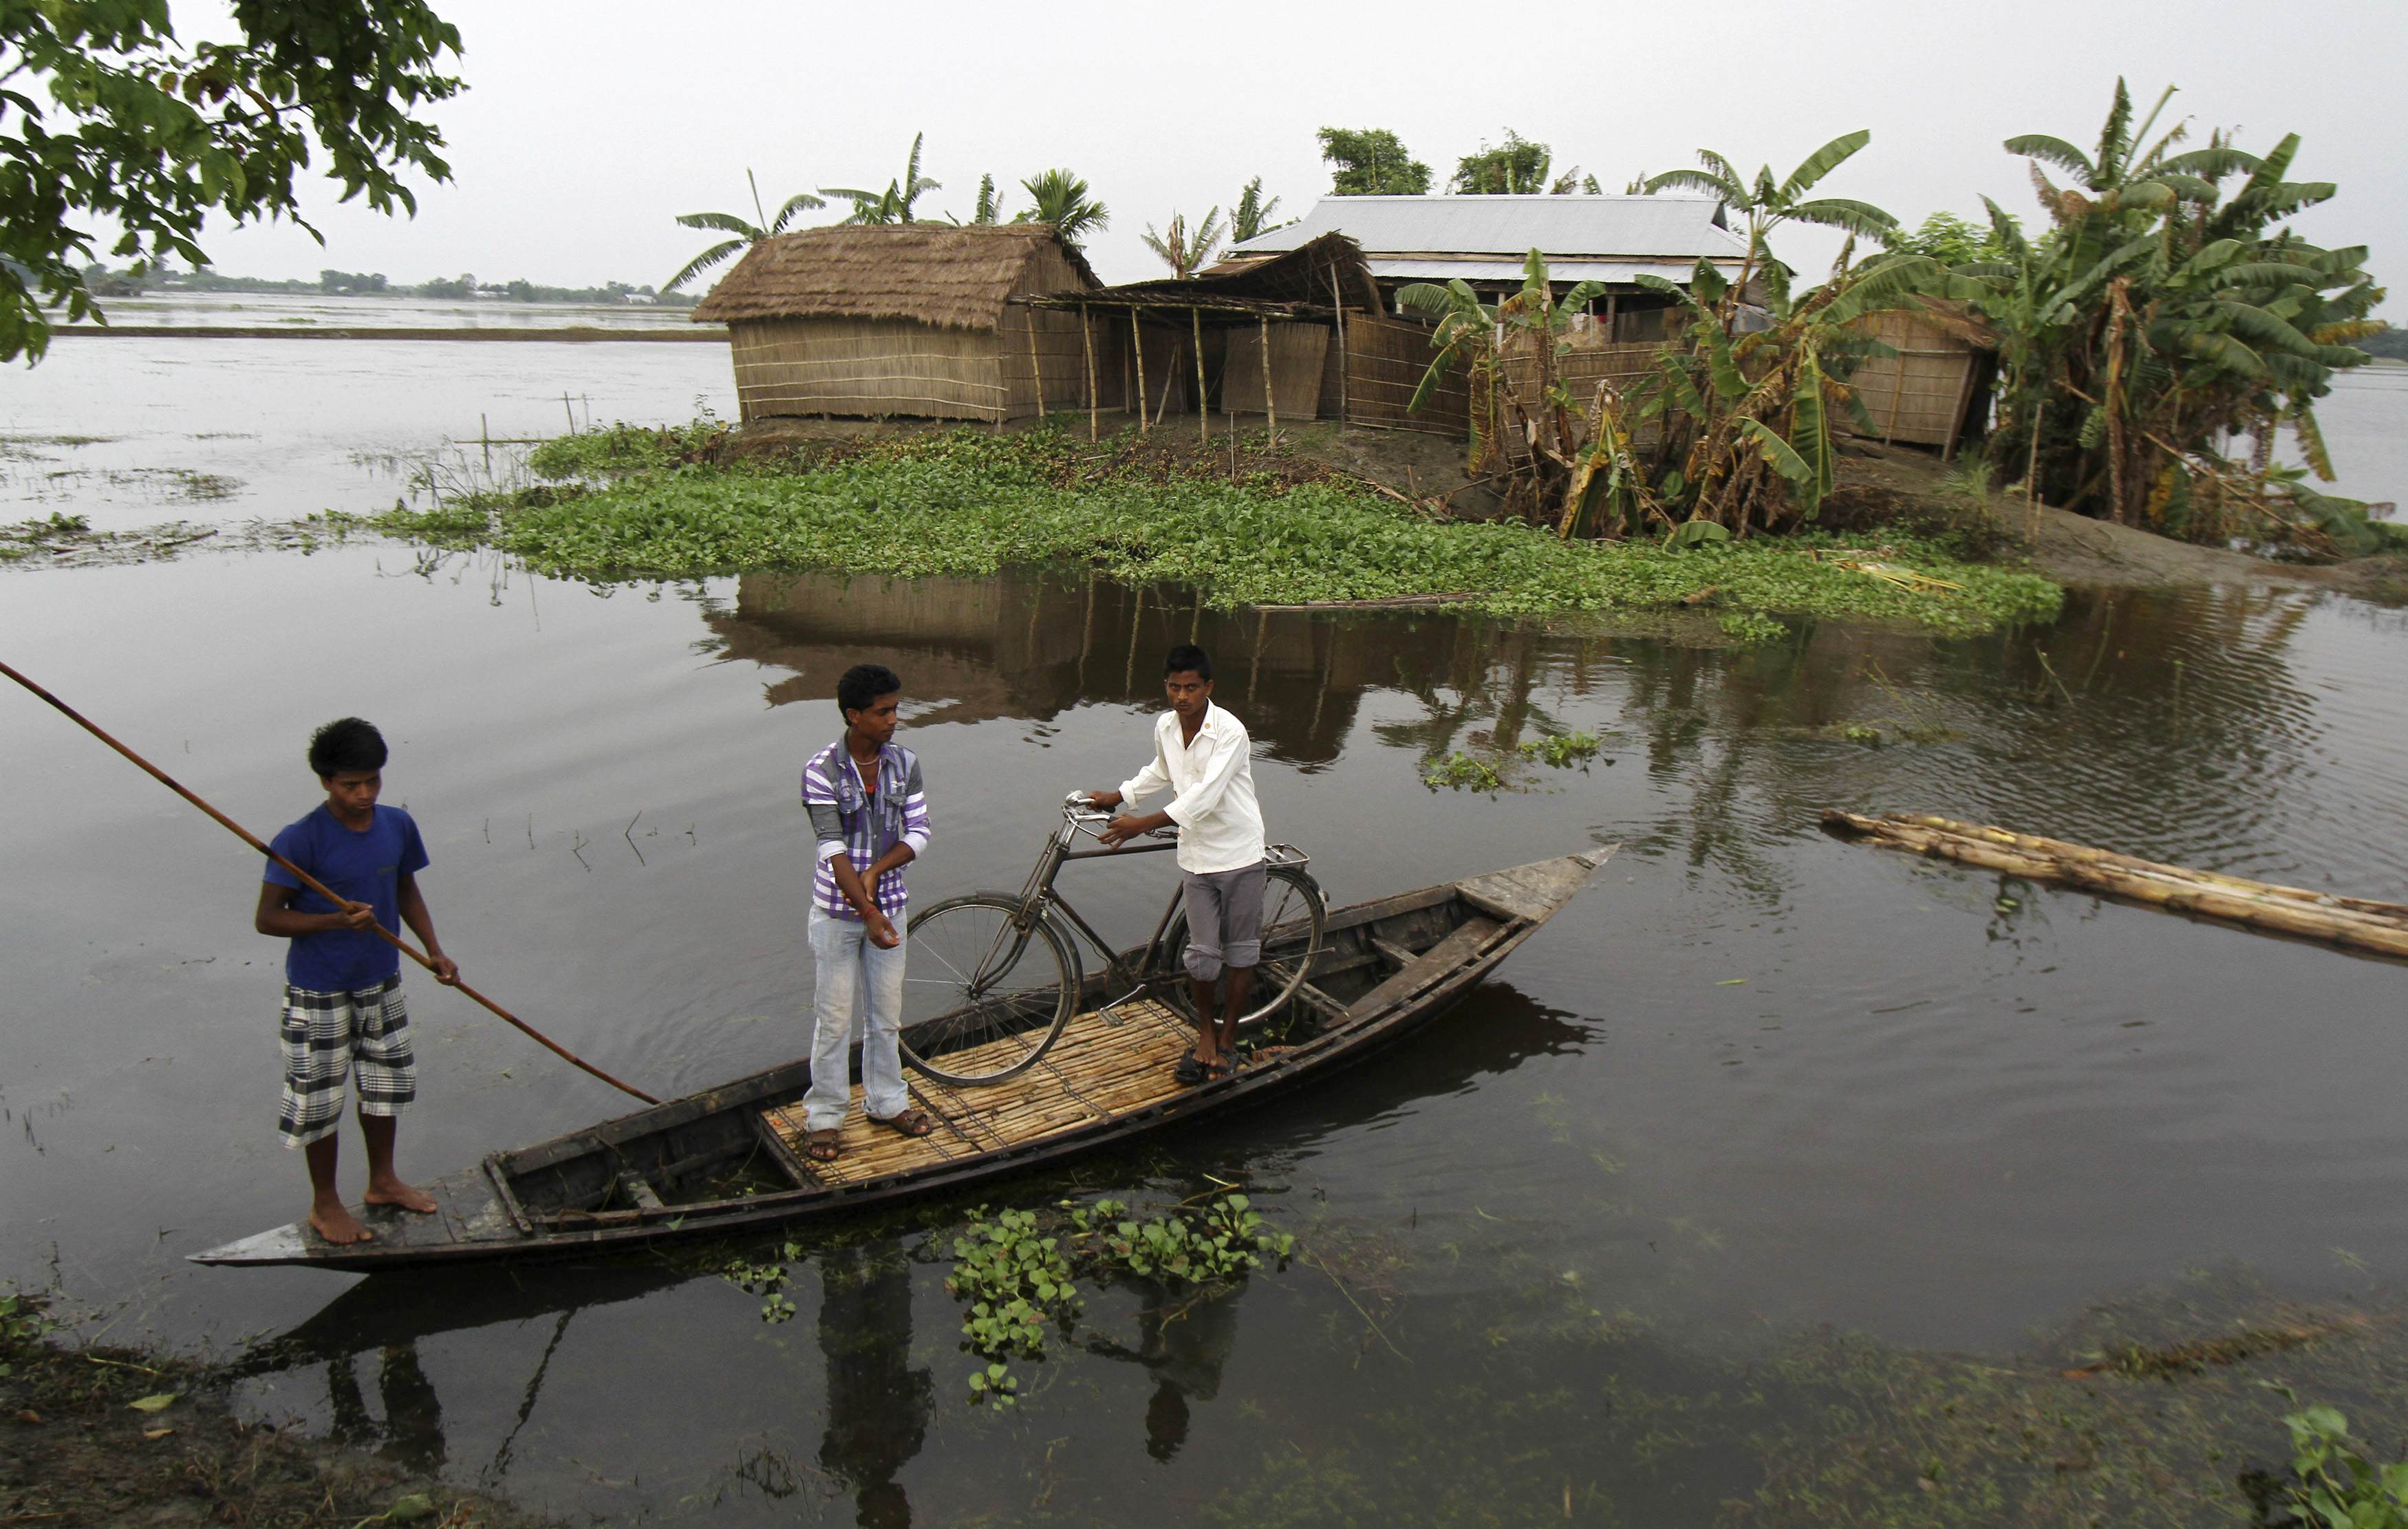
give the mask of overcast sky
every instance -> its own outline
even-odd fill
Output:
[[[324,249],[290,225],[216,230],[205,243],[221,271],[306,278],[329,265],[411,281],[461,273],[565,285],[661,282],[709,241],[670,222],[679,212],[749,209],[748,166],[771,209],[796,190],[884,183],[899,175],[914,132],[925,131],[923,170],[942,182],[922,210],[968,215],[982,171],[1008,188],[1053,164],[1083,174],[1112,215],[1088,253],[1107,281],[1161,274],[1140,237],[1146,226],[1230,202],[1254,174],[1296,214],[1329,189],[1313,134],[1323,124],[1391,127],[1442,179],[1456,157],[1515,128],[1618,192],[1634,176],[1686,164],[1700,146],[1783,173],[1827,139],[1863,126],[1873,141],[1824,189],[1874,202],[1911,223],[1940,208],[1979,217],[1985,191],[2019,214],[2034,209],[2024,163],[2000,150],[2007,136],[2043,131],[2091,147],[2120,71],[2145,104],[2178,84],[2167,120],[2233,127],[2252,150],[2296,131],[2305,140],[2292,178],[2337,181],[2342,194],[2298,225],[2318,243],[2371,245],[2374,271],[2408,282],[2394,252],[2408,250],[2408,136],[2392,79],[2408,57],[2408,7],[2398,0],[2297,0],[2274,9],[2135,0],[2038,0],[2006,8],[1946,0],[1827,0],[1820,5],[1332,6],[1300,0],[1180,9],[1134,6],[809,5],[752,0],[535,5],[523,0],[435,0],[464,34],[466,94],[437,109],[455,180],[421,189],[417,219],[391,221],[311,194]],[[223,34],[224,5],[176,5],[186,38]],[[1833,247],[1811,232],[1781,249],[1800,266],[1828,260]]]

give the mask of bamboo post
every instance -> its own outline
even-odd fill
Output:
[[[1333,295],[1333,309],[1335,317],[1335,339],[1339,353],[1339,377],[1340,391],[1339,421],[1342,426],[1346,422],[1350,411],[1345,313],[1340,286],[1334,263],[1328,270]]]
[[[1032,382],[1035,397],[1035,409],[1038,419],[1041,422],[1045,414],[1045,402],[1043,394],[1043,380],[1037,336],[1036,309],[1032,307],[1026,309],[1028,349],[1032,368]]]
[[[1277,436],[1275,400],[1272,392],[1272,370],[1270,357],[1270,336],[1268,317],[1259,320],[1262,354],[1262,371],[1269,445],[1275,448]]]
[[[1197,391],[1197,408],[1199,424],[1199,440],[1209,445],[1209,411],[1206,405],[1206,383],[1204,361],[1202,353],[1200,323],[1200,308],[1191,307],[1191,320]]]
[[[1885,428],[1883,443],[1885,447],[1891,443],[1905,399],[1908,378],[1908,354],[1901,346],[1896,364],[1895,378],[1895,390],[1892,405]]]
[[[1092,331],[1086,306],[1082,304],[1080,308],[1082,346],[1085,360],[1091,442],[1096,441],[1099,433],[1096,376]]]
[[[1139,420],[1141,436],[1150,435],[1145,382],[1145,364],[1143,361],[1141,331],[1137,309],[1132,306],[1130,312],[1136,367],[1136,384],[1138,395]]]
[[[1971,399],[1977,365],[1976,359],[1970,351],[1962,357],[1963,372],[1960,384],[1954,396],[1953,409],[1946,427],[1946,435],[1942,460],[1943,464],[1951,463],[1958,445],[1965,414]]]

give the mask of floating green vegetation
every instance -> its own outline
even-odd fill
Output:
[[[2333,1529],[2408,1529],[2408,1462],[2379,1465],[2371,1464],[2350,1433],[2346,1416],[2329,1406],[2313,1405],[2284,1416],[2293,1440],[2293,1483],[2285,1494],[2298,1520]],[[2293,1395],[2287,1387],[2276,1387],[2288,1399]]]
[[[1235,1282],[1270,1260],[1283,1267],[1297,1248],[1295,1236],[1269,1225],[1243,1193],[1232,1191],[1143,1220],[1132,1215],[1126,1203],[1104,1197],[1084,1204],[1068,1199],[1042,1210],[973,1208],[950,1242],[953,1261],[945,1287],[964,1307],[960,1346],[982,1363],[966,1379],[970,1400],[998,1407],[1016,1406],[1019,1384],[1010,1362],[1044,1358],[1049,1325],[1067,1340],[1075,1331],[1084,1303],[1080,1282],[1137,1281],[1155,1292],[1209,1293]],[[797,1308],[786,1291],[791,1266],[826,1247],[787,1240],[759,1255],[709,1256],[700,1267],[761,1298],[760,1320],[774,1324],[792,1320]]]
[[[1523,741],[1518,747],[1518,753],[1554,768],[1586,767],[1588,763],[1598,758],[1603,744],[1598,735],[1583,731]]]
[[[1244,1193],[1235,1192],[1149,1220],[1134,1219],[1124,1202],[1101,1198],[1085,1207],[1066,1203],[1050,1215],[1009,1208],[989,1219],[980,1207],[953,1245],[955,1260],[946,1289],[966,1306],[961,1346],[987,1363],[967,1379],[972,1398],[1008,1407],[1016,1404],[1017,1379],[1010,1372],[1010,1360],[1042,1358],[1049,1320],[1068,1336],[1083,1304],[1076,1279],[1134,1279],[1167,1288],[1204,1288],[1234,1282],[1270,1258],[1283,1263],[1294,1253],[1295,1237],[1268,1227]]]
[[[1495,765],[1472,754],[1456,750],[1424,770],[1421,780],[1433,793],[1441,789],[1457,791],[1469,790],[1494,795],[1513,788]]]
[[[1535,783],[1523,779],[1516,767],[1530,762],[1555,769],[1580,768],[1584,774],[1590,764],[1599,760],[1604,741],[1595,733],[1577,732],[1526,740],[1492,760],[1459,750],[1425,765],[1420,779],[1428,790],[1475,791],[1492,795],[1534,789]],[[1609,765],[1613,762],[1607,756],[1602,762]]]
[[[95,530],[83,515],[61,513],[0,526],[0,564],[32,568],[54,568],[136,564],[167,560],[197,546],[218,550],[295,550],[307,553],[364,533],[369,523],[360,517],[331,511],[285,522],[256,522],[236,526],[211,526],[179,521],[122,532]]]
[[[1194,587],[1213,607],[1358,600],[1475,592],[1479,607],[1506,615],[1667,610],[1711,588],[1728,611],[1725,630],[1750,642],[1780,635],[1764,611],[1899,623],[1958,635],[2055,615],[2062,591],[2035,574],[1959,562],[1933,541],[1892,540],[1878,551],[1883,564],[1933,575],[1945,585],[1877,579],[1811,552],[1837,545],[1828,536],[1751,538],[1670,553],[1652,542],[1570,541],[1515,523],[1429,521],[1347,479],[1318,472],[1260,473],[1233,482],[1196,462],[1181,467],[1048,429],[1001,436],[968,429],[844,445],[779,463],[696,461],[719,428],[709,421],[656,432],[625,426],[563,436],[535,450],[529,469],[564,486],[477,495],[426,512],[398,508],[378,519],[380,529],[448,546],[493,545],[545,572],[602,579],[695,576],[764,568],[814,568],[897,576],[982,576],[1013,564],[1083,564],[1132,582],[1172,581]]]
[[[33,460],[48,457],[50,453],[40,449],[51,447],[73,449],[113,442],[119,437],[75,434],[0,434],[0,459]]]

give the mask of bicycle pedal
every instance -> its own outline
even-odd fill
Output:
[[[1113,1028],[1124,1027],[1130,1022],[1132,1016],[1124,1011],[1124,1006],[1131,1000],[1124,998],[1099,1005],[1096,1012],[1105,1025]]]

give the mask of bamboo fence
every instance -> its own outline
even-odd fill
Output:
[[[1885,444],[1895,441],[1939,447],[1951,456],[1984,362],[1981,350],[1910,311],[1887,310],[1867,315],[1856,327],[1899,352],[1896,357],[1866,358],[1855,370],[1849,382]],[[1858,429],[1846,413],[1833,417],[1847,429]]]

